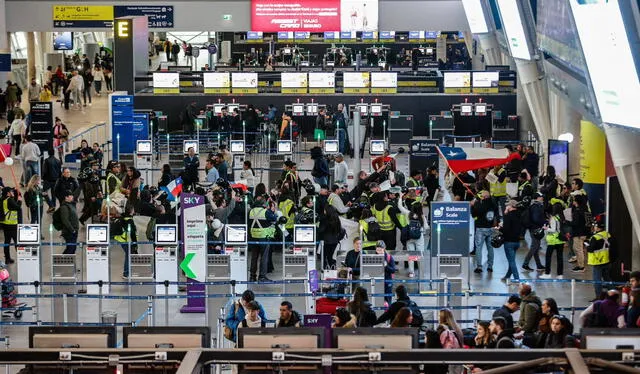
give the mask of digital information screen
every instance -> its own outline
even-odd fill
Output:
[[[151,154],[153,153],[152,146],[152,141],[150,140],[138,140],[136,144],[136,153],[142,155],[147,154]]]
[[[497,0],[502,23],[507,41],[512,57],[527,60],[531,60],[531,55],[526,36],[522,22],[522,18],[520,14],[518,2],[513,0]]]
[[[179,88],[179,73],[173,72],[153,72],[153,88]]]
[[[306,111],[307,115],[316,115],[318,112],[318,105],[313,103],[307,104]]]
[[[292,111],[293,115],[299,116],[304,115],[305,112],[304,111],[305,105],[303,104],[293,104],[292,107]]]
[[[470,31],[474,34],[486,33],[488,32],[488,28],[483,8],[482,7],[481,0],[462,0],[462,4],[470,27]]]
[[[227,224],[225,227],[225,244],[245,244],[246,246],[247,240],[247,226],[243,225]]]
[[[108,225],[92,224],[88,224],[86,232],[86,240],[87,244],[102,245],[109,245],[109,229]]]
[[[370,111],[372,115],[380,115],[382,112],[382,104],[371,104],[370,107]]]
[[[471,87],[471,72],[444,72],[444,88],[467,88]]]
[[[178,230],[177,225],[164,225],[156,225],[155,230],[155,243],[159,245],[178,245]]]
[[[486,113],[487,107],[485,104],[475,104],[475,113],[478,114],[482,114]]]
[[[324,153],[327,154],[334,154],[338,153],[339,149],[339,145],[338,140],[325,140],[324,143]]]
[[[600,114],[602,122],[636,128],[640,128],[640,118],[637,114],[637,103],[640,96],[640,81],[638,76],[637,65],[640,61],[634,62],[632,48],[637,48],[637,39],[631,44],[625,27],[619,2],[615,0],[593,2],[589,1],[571,0],[570,3],[588,71]],[[595,28],[594,25],[603,25]]]
[[[373,155],[382,155],[386,149],[386,142],[383,140],[370,140],[370,154]]]
[[[294,244],[301,245],[307,244],[310,245],[315,245],[316,239],[316,234],[315,229],[317,228],[313,225],[294,225]]]
[[[554,167],[557,175],[565,182],[568,180],[568,163],[569,143],[565,141],[550,139],[548,140],[549,160],[549,165],[555,166]]]
[[[359,111],[363,116],[368,114],[368,105],[364,104],[366,105],[357,105]]]
[[[39,225],[35,224],[18,224],[17,243],[20,244],[40,244],[40,229]]]
[[[304,31],[321,32],[341,29],[340,21],[340,0],[280,0],[276,1],[266,0],[251,0],[251,25],[252,29],[267,32],[290,31]]]
[[[310,93],[331,93],[335,92],[335,72],[308,72],[308,84]]]
[[[465,114],[470,115],[473,111],[473,105],[471,104],[467,104],[469,105],[461,105],[460,110],[461,114]]]
[[[53,50],[73,50],[73,32],[53,32]]]
[[[347,31],[360,31],[364,32],[369,31],[378,31],[378,0],[342,0],[340,6],[341,7],[340,14],[340,30]]]
[[[195,154],[199,154],[198,143],[198,141],[196,140],[184,140],[183,143],[183,153],[186,154],[188,153],[189,148],[193,147],[195,152]]]
[[[231,153],[238,154],[244,154],[245,152],[245,141],[243,140],[231,140],[230,143],[230,149]]]
[[[277,147],[277,153],[280,154],[291,154],[292,152],[292,142],[289,140],[278,140]]]

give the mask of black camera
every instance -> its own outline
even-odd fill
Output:
[[[308,195],[312,195],[310,196],[316,195],[315,187],[313,182],[311,180],[307,179],[306,179],[302,181],[302,186]]]

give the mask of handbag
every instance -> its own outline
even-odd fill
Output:
[[[322,129],[314,129],[314,140],[318,141],[322,141],[326,139],[326,134],[324,130]]]
[[[4,281],[8,279],[9,279],[10,275],[7,269],[5,268],[4,268],[0,270],[0,281]]]

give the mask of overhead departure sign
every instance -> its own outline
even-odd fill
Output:
[[[114,7],[101,5],[53,5],[53,26],[56,28],[112,28],[114,17]]]
[[[128,5],[126,6],[114,6],[114,13],[116,18],[132,16],[148,16],[148,28],[174,28],[174,7],[169,5]]]

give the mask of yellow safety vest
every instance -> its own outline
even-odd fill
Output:
[[[588,265],[602,265],[610,263],[610,255],[609,244],[608,239],[612,237],[607,231],[603,231],[595,233],[595,234],[591,237],[597,240],[603,240],[604,242],[602,248],[599,249],[592,252],[588,252]]]
[[[122,182],[115,174],[111,173],[109,173],[109,174],[107,177],[107,191],[108,191],[111,177],[112,178],[115,178],[116,182],[115,188],[114,190],[110,192],[110,195],[116,192],[119,192],[122,184]]]
[[[528,185],[532,185],[531,184],[529,181],[525,181],[523,184],[518,187],[518,191],[521,192],[522,192],[524,188]]]
[[[551,198],[549,201],[550,205],[552,206],[556,204],[560,204],[565,210],[567,207],[567,205],[565,201],[561,199],[555,198]]]
[[[359,220],[361,234],[362,242],[362,248],[373,247],[375,247],[377,242],[368,240],[367,235],[367,233],[369,229],[368,222],[364,220]]]
[[[18,212],[14,210],[9,210],[8,205],[8,198],[3,201],[3,210],[5,218],[0,223],[7,225],[17,225],[18,223]]]
[[[396,216],[400,224],[401,229],[402,228],[408,226],[409,222],[408,216],[402,213],[400,213],[396,215]]]
[[[413,178],[410,177],[407,184],[410,184],[409,188],[410,187],[421,187],[421,183]]]
[[[262,207],[258,207],[252,209],[249,214],[249,218],[253,221],[251,225],[250,233],[253,239],[257,239],[272,238],[275,234],[275,227],[271,226],[266,219],[266,208]]]
[[[550,233],[545,236],[548,245],[553,245],[564,244],[565,242],[560,236],[560,232],[556,232],[554,233]],[[555,216],[554,216],[550,219],[557,220],[558,222],[558,230],[560,230],[560,219]]]
[[[293,201],[289,199],[286,199],[286,200],[279,203],[278,207],[279,209],[287,219],[285,226],[286,229],[293,229],[294,225],[294,214],[292,213],[292,209],[294,205]]]
[[[507,195],[507,178],[506,178],[501,182],[489,183],[490,187],[490,194],[494,197],[503,197]],[[498,175],[502,173],[505,169],[501,169],[498,171]]]
[[[391,206],[387,205],[383,210],[379,211],[372,207],[372,211],[380,227],[381,231],[390,231],[395,229],[395,225],[390,216],[389,211]]]
[[[129,241],[128,234],[128,226],[134,224],[131,217],[124,217],[123,219],[125,222],[125,227],[123,227],[123,231],[122,234],[114,236],[115,240],[121,243],[125,243]]]

